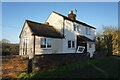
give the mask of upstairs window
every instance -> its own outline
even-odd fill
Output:
[[[86,34],[89,35],[90,35],[91,31],[90,28],[86,27]]]
[[[74,23],[73,29],[74,27],[74,31],[77,31],[77,27]]]
[[[75,24],[73,25],[74,31],[80,31],[80,27],[78,25]]]
[[[75,42],[71,40],[68,40],[68,48],[74,48],[75,46]]]
[[[40,40],[41,48],[51,48],[51,39],[45,38],[41,38]]]

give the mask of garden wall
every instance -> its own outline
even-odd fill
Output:
[[[36,55],[34,59],[33,60],[33,71],[41,71],[49,68],[53,68],[64,65],[72,63],[74,63],[82,61],[89,59],[89,57],[84,54],[72,53],[70,54],[44,54],[37,56]],[[14,78],[19,76],[20,74],[25,72],[26,73],[27,73],[28,67],[28,65],[29,59],[24,57],[18,56],[14,56],[10,57],[6,57],[2,58],[2,73],[3,71],[2,76],[4,78]]]
[[[86,60],[91,59],[87,56],[86,55],[86,54],[71,53],[67,54],[55,54],[49,55],[51,54],[45,54],[37,56],[36,55],[33,61],[35,62],[33,62],[33,66],[34,70],[33,68],[34,71],[39,71],[50,68],[54,68],[60,66],[72,63],[74,63]]]

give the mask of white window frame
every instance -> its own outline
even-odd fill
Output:
[[[81,30],[80,31],[80,26],[77,24],[73,24],[73,30],[76,32],[80,32]]]
[[[68,49],[76,48],[75,47],[75,41],[73,40],[67,40],[70,41],[71,48],[70,46],[69,48],[67,44]],[[74,48],[73,45],[73,41],[74,43]],[[68,42],[67,41],[67,43],[68,43]]]
[[[27,55],[28,42],[26,41],[28,41],[26,36],[25,38],[24,36],[23,43],[23,55]]]
[[[42,37],[43,38],[40,38],[40,48],[45,49],[51,49],[52,48],[51,41],[51,39],[50,38],[46,38]],[[41,39],[45,39],[46,39],[45,48],[42,48],[41,45]],[[48,43],[47,45],[49,39],[50,41],[50,45],[51,47],[48,47]]]

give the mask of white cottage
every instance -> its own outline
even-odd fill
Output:
[[[76,15],[71,11],[69,12],[68,17],[53,11],[49,16],[45,22],[46,23],[41,23],[28,20],[26,20],[23,27],[19,37],[20,37],[20,42],[19,47],[20,45],[19,54],[20,55],[28,55],[30,59],[31,58],[35,56],[33,55],[48,54],[62,54],[73,53],[77,53],[84,54],[86,52],[90,53],[90,57],[93,57],[93,55],[95,51],[95,30],[96,28],[85,23],[81,22],[77,20],[76,19]]]

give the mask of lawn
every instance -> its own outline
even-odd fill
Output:
[[[28,76],[31,78],[118,78],[118,61],[120,61],[120,58],[116,59],[118,58],[112,56],[110,57],[103,57],[92,60],[89,60],[77,63],[65,65],[64,66],[60,66],[56,68],[46,70],[39,72],[34,72],[29,75],[25,73],[22,74],[17,78],[22,80],[28,78]]]

